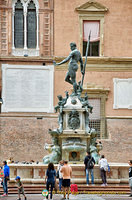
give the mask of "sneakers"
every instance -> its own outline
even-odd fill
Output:
[[[132,197],[132,194],[130,194],[129,197]]]
[[[89,186],[89,184],[86,185]]]
[[[104,184],[100,185],[103,186],[107,186]]]
[[[9,195],[5,193],[2,195],[2,197],[7,196]]]

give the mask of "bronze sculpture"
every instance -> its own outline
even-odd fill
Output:
[[[73,85],[74,93],[76,96],[77,92],[77,88],[76,77],[76,73],[78,69],[78,62],[80,62],[80,66],[82,75],[84,74],[83,67],[83,61],[81,55],[81,53],[77,50],[76,45],[76,43],[70,43],[71,52],[68,57],[59,63],[54,62],[55,67],[56,65],[60,65],[66,63],[68,60],[69,62],[69,68],[65,78],[65,81]]]

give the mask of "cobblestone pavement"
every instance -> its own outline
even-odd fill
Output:
[[[68,200],[127,200],[132,199],[132,197],[129,197],[129,195],[123,195],[119,194],[121,195],[114,194],[116,195],[110,194],[101,194],[103,195],[95,194],[82,194],[78,195],[70,195],[70,199]],[[28,194],[27,196],[27,200],[44,200],[45,198],[41,195],[33,195],[29,194],[31,195]],[[0,200],[17,200],[17,195],[10,195],[7,197],[1,197],[0,195]],[[53,200],[61,200],[63,199],[62,197],[64,196],[55,194],[53,197]],[[24,200],[23,196],[21,199],[22,200]]]

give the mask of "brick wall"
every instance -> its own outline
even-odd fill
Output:
[[[0,117],[1,135],[1,141],[0,162],[11,157],[16,161],[24,161],[24,160],[28,161],[33,160],[38,161],[42,161],[43,157],[48,153],[44,148],[44,143],[51,143],[51,138],[48,132],[49,128],[53,129],[58,127],[57,122],[57,118],[48,118],[38,119],[35,117]],[[108,139],[102,140],[103,146],[103,150],[99,153],[105,155],[109,162],[121,162],[119,163],[127,162],[130,158],[131,160],[132,144],[131,146],[132,136],[131,132],[132,128],[132,119],[107,119]]]
[[[51,139],[49,134],[48,133],[48,129],[51,128],[57,128],[57,118],[49,118],[37,119],[37,117],[1,117],[0,120],[0,135],[1,139],[0,154],[0,162],[5,159],[9,159],[12,156],[15,161],[17,160],[22,161],[24,160],[29,161],[32,159],[36,161],[42,161],[43,157],[43,156],[47,154],[47,152],[44,148],[44,144],[47,143],[51,143]]]
[[[103,145],[103,149],[100,154],[104,154],[107,158],[109,162],[118,162],[123,163],[128,162],[128,160],[132,159],[131,152],[132,154],[132,119],[107,119],[107,126],[108,136],[108,140],[104,140],[102,141]]]

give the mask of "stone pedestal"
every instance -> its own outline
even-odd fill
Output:
[[[83,162],[87,149],[87,148],[89,145],[90,140],[90,136],[88,136],[84,134],[69,134],[69,131],[68,134],[64,133],[63,135],[59,137],[62,148],[62,160],[67,160],[71,162],[80,163],[78,162]]]
[[[43,160],[45,164],[49,162],[53,162],[55,163],[59,162],[60,158],[62,160],[66,160],[72,163],[78,163],[83,162],[86,155],[86,151],[89,151],[95,155],[97,157],[96,160],[98,159],[98,151],[99,151],[96,146],[96,137],[97,133],[94,129],[90,129],[89,124],[89,112],[93,113],[92,112],[92,106],[90,106],[88,102],[88,98],[87,93],[83,98],[78,95],[73,95],[69,96],[67,92],[65,99],[64,97],[63,99],[61,95],[58,96],[59,101],[57,106],[55,106],[56,113],[58,110],[59,112],[58,120],[59,124],[59,129],[49,130],[49,132],[52,136],[53,144],[45,149],[52,153],[47,156],[45,156]],[[60,151],[56,152],[54,147],[60,148]],[[57,155],[58,152],[58,157]],[[55,158],[56,155],[56,160]]]

